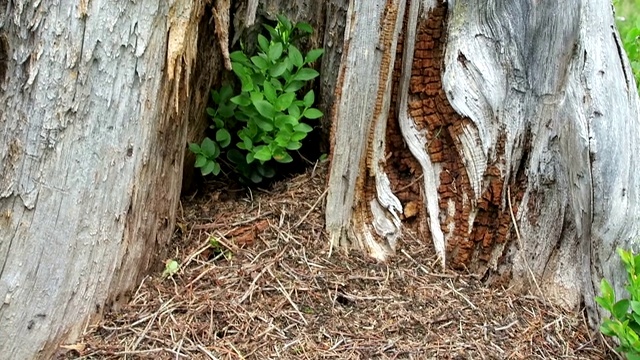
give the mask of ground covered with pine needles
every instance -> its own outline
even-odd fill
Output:
[[[324,210],[326,165],[320,164],[304,174],[277,184],[269,191],[230,190],[221,184],[210,184],[197,194],[183,198],[174,238],[170,245],[170,257],[179,262],[180,268],[174,275],[165,277],[159,272],[145,278],[126,307],[105,315],[100,323],[89,326],[82,341],[65,347],[67,358],[99,359],[615,359],[600,335],[589,330],[583,314],[570,313],[549,305],[540,296],[515,294],[508,289],[488,288],[471,275],[441,271],[431,245],[407,233],[402,240],[396,256],[387,263],[378,263],[356,252],[346,254],[335,250],[331,255],[324,229]]]

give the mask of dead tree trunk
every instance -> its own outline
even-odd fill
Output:
[[[0,152],[0,351],[1,357],[11,359],[51,358],[61,340],[74,338],[83,331],[88,314],[99,313],[105,303],[110,303],[139,283],[140,275],[149,268],[158,244],[166,242],[172,233],[181,180],[181,170],[186,139],[187,119],[204,108],[212,78],[195,67],[198,28],[204,7],[204,1],[168,1],[139,1],[135,2],[65,1],[58,2],[22,1],[1,2],[0,19]],[[186,101],[193,75],[202,75],[197,81],[206,82],[199,103]]]
[[[236,37],[256,29],[250,26],[283,13],[295,21],[308,21],[317,29],[308,47],[325,47],[323,67],[327,74],[321,85],[321,100],[327,108],[333,99],[335,75],[341,52],[346,0],[320,2],[312,0],[224,1],[187,0],[120,2],[93,0],[50,2],[20,0],[0,3],[0,155],[0,356],[13,359],[52,358],[61,341],[71,342],[81,333],[90,315],[99,315],[104,307],[122,301],[154,262],[161,266],[162,259],[152,258],[172,234],[181,185],[187,141],[200,141],[207,124],[205,109],[211,88],[219,85],[223,70],[225,47],[234,44]],[[188,155],[186,176],[194,169]]]
[[[392,255],[404,228],[417,232],[424,241],[431,241],[442,263],[457,268],[465,268],[489,279],[521,288],[539,287],[549,300],[574,308],[584,300],[592,316],[594,290],[603,275],[612,280],[620,291],[624,275],[615,254],[616,247],[635,248],[640,210],[640,176],[632,162],[640,152],[640,127],[638,95],[626,56],[619,45],[610,0],[564,2],[519,0],[506,2],[477,0],[434,1],[375,0],[350,3],[344,55],[340,71],[332,137],[332,154],[326,220],[332,246],[356,245],[380,260]]]

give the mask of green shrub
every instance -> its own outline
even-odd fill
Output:
[[[640,360],[640,274],[640,255],[635,255],[631,252],[622,249],[618,249],[618,253],[624,264],[627,274],[628,281],[625,288],[628,292],[630,297],[616,301],[616,296],[612,287],[606,279],[602,279],[600,287],[601,295],[595,298],[596,301],[601,307],[610,312],[611,317],[604,320],[599,330],[605,335],[618,338],[620,345],[616,350],[625,355],[627,359]]]
[[[616,22],[624,48],[628,56],[638,89],[640,89],[640,0],[614,0],[617,15]]]
[[[303,22],[295,24],[279,15],[276,27],[265,25],[270,39],[259,33],[257,39],[257,54],[251,57],[243,49],[230,54],[233,71],[240,83],[240,93],[235,95],[232,86],[226,85],[219,90],[210,92],[216,108],[208,108],[207,111],[213,122],[211,128],[215,130],[215,140],[206,137],[201,144],[190,143],[189,148],[196,156],[195,167],[200,168],[203,175],[218,175],[221,170],[221,154],[225,153],[230,167],[246,181],[258,183],[275,175],[274,163],[289,163],[293,161],[290,151],[301,149],[301,142],[313,128],[306,121],[320,118],[324,114],[314,106],[315,96],[313,89],[302,94],[307,84],[320,74],[310,66],[323,54],[323,49],[313,49],[305,55],[293,44],[298,38],[311,34],[313,30],[309,24]]]

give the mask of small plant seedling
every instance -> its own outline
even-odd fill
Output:
[[[165,268],[162,274],[162,278],[165,279],[169,277],[171,277],[178,272],[179,268],[179,264],[176,260],[170,259],[165,262]]]
[[[232,253],[228,250],[226,250],[220,242],[215,236],[211,236],[209,239],[209,245],[212,250],[214,256],[217,257],[221,254],[228,260],[232,258]]]
[[[626,269],[628,282],[625,287],[629,294],[629,298],[622,299],[616,301],[616,296],[614,290],[610,284],[606,279],[602,279],[600,287],[601,295],[596,297],[595,300],[600,306],[611,314],[611,317],[604,320],[599,330],[606,336],[615,337],[619,340],[620,345],[616,350],[625,355],[626,358],[632,360],[640,360],[640,276],[640,255],[635,255],[631,252],[622,249],[618,249],[618,253]]]

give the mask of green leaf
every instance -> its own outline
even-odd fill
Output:
[[[622,299],[614,304],[612,308],[613,309],[612,313],[615,318],[619,319],[623,319],[626,315],[629,308],[629,299]]]
[[[220,99],[221,98],[219,92],[215,90],[212,89],[210,93],[211,93],[212,100],[213,100],[215,104],[219,104],[221,102]],[[209,110],[208,108],[207,110]],[[211,116],[213,116],[212,114]]]
[[[269,60],[273,62],[277,60],[281,57],[283,50],[283,44],[279,42],[276,43],[270,46],[269,50],[268,55]]]
[[[277,79],[275,78],[273,78],[270,80],[273,87],[278,91],[282,91],[283,89],[282,83]]]
[[[311,107],[313,104],[315,100],[315,95],[313,90],[311,90],[304,96],[303,101],[303,103],[305,107]]]
[[[637,313],[632,313],[631,320],[629,323],[629,327],[637,334],[639,334],[640,332],[640,315],[636,314]]]
[[[278,22],[284,26],[287,31],[288,29],[289,33],[293,28],[291,21],[289,19],[282,15],[278,14],[277,16],[278,20]]]
[[[195,154],[200,154],[201,152],[201,146],[196,143],[189,143],[189,150]]]
[[[283,129],[287,128],[291,130],[293,130],[293,126],[297,125],[298,123],[297,119],[294,117],[290,115],[278,114],[276,117],[275,122],[275,126],[279,129]]]
[[[214,125],[213,127],[210,128],[223,128],[224,126],[224,121],[222,119],[218,118],[215,118],[213,119]]]
[[[232,70],[236,76],[240,78],[249,76],[250,75],[247,70],[247,69],[243,64],[239,63],[232,63]]]
[[[169,277],[171,277],[178,272],[179,268],[179,263],[174,260],[170,260],[166,262],[164,271],[163,271],[162,275],[163,279]]]
[[[292,64],[297,67],[299,68],[303,66],[304,62],[303,57],[301,53],[295,46],[291,45],[288,50],[289,54],[289,58]]]
[[[246,77],[239,77],[241,82],[241,88],[243,92],[249,92],[253,90],[254,88],[253,80],[248,76],[244,76]]]
[[[251,175],[250,180],[254,183],[259,183],[264,179],[256,172],[252,172]]]
[[[280,147],[285,147],[289,144],[291,136],[291,135],[286,133],[286,132],[281,131],[275,139],[275,143]]]
[[[204,177],[205,176],[212,173],[213,172],[215,168],[216,163],[217,162],[209,160],[201,169],[201,173]]]
[[[275,41],[279,39],[280,38],[276,30],[271,26],[267,24],[263,24],[263,27],[269,32],[272,39],[273,40]]]
[[[258,91],[254,91],[249,94],[250,96],[250,100],[252,103],[258,101],[263,100],[264,98],[264,94]]]
[[[640,315],[640,301],[635,300],[631,300],[630,302],[630,306],[633,312],[639,315]]]
[[[282,111],[290,107],[294,100],[295,100],[296,94],[292,92],[286,92],[281,95],[278,98],[275,102],[275,106],[277,111]]]
[[[214,166],[211,172],[214,176],[220,175],[219,174],[221,170],[220,164],[216,161],[213,162]]]
[[[243,142],[244,148],[245,150],[249,150],[253,148],[252,138],[244,134],[243,134],[239,136]]]
[[[298,22],[295,27],[303,32],[308,34],[312,34],[313,32],[311,25],[305,22]]]
[[[270,148],[267,146],[262,145],[255,148],[254,157],[254,158],[265,162],[271,160],[272,156]]]
[[[323,55],[324,51],[323,49],[313,49],[308,52],[305,58],[304,63],[307,64],[311,63],[315,61],[321,56]]]
[[[618,248],[617,251],[620,257],[623,262],[627,267],[629,270],[629,267],[634,267],[635,263],[633,259],[633,254],[629,251],[625,251],[624,249]]]
[[[251,62],[259,69],[263,72],[267,70],[269,67],[269,63],[264,59],[258,56],[255,56],[251,57]]]
[[[207,136],[203,141],[201,147],[201,153],[205,156],[210,159],[214,159],[217,158],[220,152],[218,145],[213,141],[209,138]]]
[[[250,152],[246,154],[246,163],[249,164],[250,164],[255,160],[254,155],[252,152]]]
[[[212,117],[212,118],[216,116],[216,113],[215,109],[211,108],[212,107],[207,107],[206,110],[207,114],[211,117]]]
[[[309,68],[302,68],[294,75],[294,80],[304,81],[308,81],[313,79],[317,77],[319,74],[315,69]]]
[[[199,168],[203,167],[207,162],[207,158],[201,154],[199,154],[196,156],[196,160],[194,166],[194,167]]]
[[[305,123],[300,123],[295,126],[294,125],[294,130],[297,131],[307,133],[311,132],[313,129],[312,127]]]
[[[263,100],[254,100],[256,101],[252,101],[256,109],[260,114],[266,118],[271,119],[275,116],[275,110],[272,104],[267,101]]]
[[[220,105],[217,111],[218,115],[223,118],[226,119],[233,117],[236,106],[235,104],[231,103],[225,103]]]
[[[266,54],[269,50],[269,42],[266,37],[261,34],[259,34],[257,38],[260,49]]]
[[[290,163],[294,160],[293,159],[289,153],[282,149],[278,149],[278,151],[274,152],[273,157],[273,159],[280,163]]]
[[[230,52],[229,57],[232,62],[243,63],[248,63],[249,61],[246,55],[241,51],[235,51],[231,53]]]
[[[279,61],[281,62],[277,62],[270,67],[269,71],[269,75],[273,77],[279,77],[283,75],[287,69],[288,65],[288,63],[284,61]]]
[[[305,132],[297,131],[293,133],[290,138],[291,141],[299,141],[303,139],[307,136],[307,133]]]
[[[254,119],[255,124],[262,130],[266,132],[269,132],[273,130],[274,128],[273,124],[269,121],[259,117],[258,117]]]
[[[298,106],[294,104],[292,104],[288,109],[288,113],[296,118],[300,118],[301,115],[300,110]]]
[[[231,136],[227,129],[221,128],[223,129],[219,129],[216,133],[216,140],[222,148],[225,148],[230,144],[231,140]]]
[[[600,297],[602,302],[598,301],[598,296],[596,299],[600,305],[608,311],[612,312],[612,308],[615,301],[615,295],[613,289],[606,279],[603,278],[601,281],[600,288],[602,296]]]
[[[251,78],[251,74],[243,64],[237,63],[232,63],[232,69],[241,82],[243,92],[247,92],[253,90],[253,82]]]
[[[245,94],[240,94],[242,95],[238,95],[230,99],[231,102],[240,106],[247,106],[251,105],[251,101],[249,97]]]
[[[600,327],[600,332],[605,335],[608,336],[612,336],[610,337],[616,336],[616,332],[614,331],[613,326],[614,322],[610,320],[605,320]]]
[[[276,103],[277,97],[276,91],[272,84],[268,81],[266,79],[263,83],[263,87],[264,95],[269,102],[273,104]]]
[[[627,360],[640,360],[640,354],[629,352],[628,351],[625,355]],[[640,346],[635,346],[632,348],[637,349],[639,349],[640,347]]]
[[[257,170],[260,175],[266,178],[270,178],[274,177],[276,173],[274,168],[265,164],[257,167]]]
[[[300,81],[293,81],[287,85],[284,90],[286,92],[295,92],[297,91],[304,86],[304,82]]]
[[[227,159],[234,164],[241,164],[245,162],[245,158],[241,153],[241,152],[235,149],[230,149],[227,153]]]
[[[302,144],[300,142],[296,141],[292,141],[285,147],[289,150],[297,150],[301,148],[302,146]]]
[[[220,100],[218,104],[222,103],[226,103],[233,95],[233,90],[231,86],[230,85],[226,85],[221,88],[221,89],[219,93]]]
[[[303,116],[307,118],[308,119],[315,119],[319,118],[323,116],[323,114],[320,110],[313,108],[309,108],[304,111]]]

